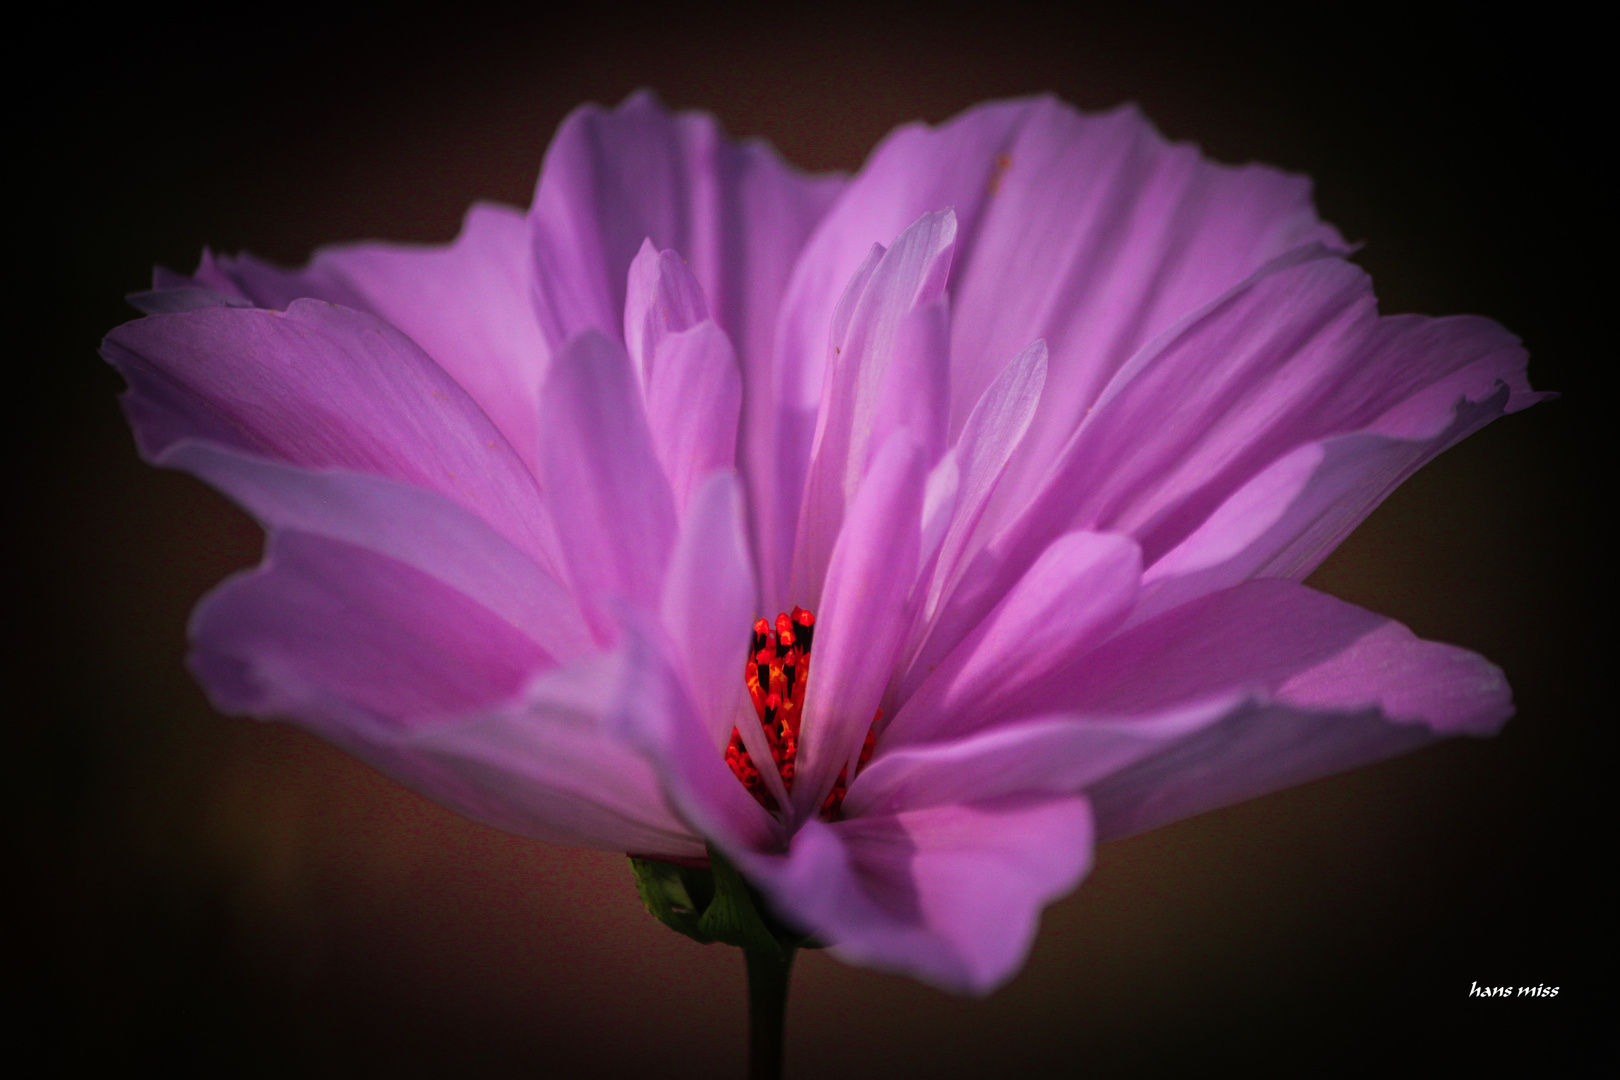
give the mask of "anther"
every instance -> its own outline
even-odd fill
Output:
[[[797,739],[811,663],[810,658],[815,621],[813,613],[795,606],[790,613],[780,613],[772,623],[762,618],[755,621],[744,673],[747,687],[775,766],[785,789],[791,790],[796,774]],[[751,760],[738,729],[734,729],[725,756],[728,766],[749,791],[768,810],[775,811],[779,808],[755,763]],[[822,817],[835,820],[845,796],[849,780],[847,768],[843,771],[821,807]],[[876,739],[870,727],[854,768],[858,776],[872,755]]]
[[[810,651],[815,619],[810,611],[795,607],[792,613],[792,621],[799,627],[795,635],[801,643],[801,648],[807,655]]]

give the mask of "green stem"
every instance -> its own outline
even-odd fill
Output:
[[[748,979],[750,1035],[749,1046],[749,1080],[780,1080],[782,1067],[785,1008],[792,964],[796,948],[784,945],[779,952],[768,952],[763,949],[744,947]]]

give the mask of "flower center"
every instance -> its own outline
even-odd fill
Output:
[[[808,678],[815,623],[813,613],[795,606],[790,613],[778,614],[773,624],[762,618],[754,624],[751,646],[745,665],[745,681],[776,770],[786,790],[791,791],[794,780],[799,729]],[[771,811],[780,809],[766,781],[747,750],[739,730],[734,728],[724,757],[732,772],[762,806]],[[842,771],[820,810],[822,818],[836,819],[847,789],[847,768]],[[876,737],[869,727],[857,764],[857,773],[870,760]],[[879,709],[873,724],[882,716]]]

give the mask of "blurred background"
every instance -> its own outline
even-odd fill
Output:
[[[1600,185],[1596,31],[1541,4],[1512,19],[1359,8],[1267,19],[1216,9],[1037,9],[1001,4],[918,13],[820,5],[791,15],[743,8],[588,5],[572,16],[514,15],[463,3],[431,19],[314,10],[150,12],[19,27],[13,46],[52,73],[9,99],[25,199],[14,205],[13,365],[23,512],[16,518],[9,846],[15,864],[8,964],[34,1033],[63,1072],[331,1076],[742,1076],[746,1005],[741,954],[680,939],[641,911],[623,857],[550,847],[491,831],[425,801],[296,729],[215,715],[183,668],[186,614],[205,589],[258,559],[262,534],[245,515],[194,479],[140,465],[96,345],[158,263],[190,271],[204,243],[298,264],[319,244],[352,239],[447,242],[474,198],[527,205],[546,144],[568,109],[652,86],[670,106],[712,110],[734,136],[764,136],[802,168],[852,170],[894,124],[942,120],[984,98],[1050,91],[1085,109],[1136,100],[1165,133],[1225,162],[1263,161],[1314,176],[1321,214],[1358,241],[1386,312],[1488,314],[1525,338],[1534,385],[1566,396],[1497,423],[1432,464],[1393,496],[1312,578],[1313,585],[1491,657],[1511,678],[1520,712],[1497,740],[1453,742],[1107,846],[1079,891],[1049,908],[1027,968],[991,998],[977,1002],[801,953],[788,1014],[789,1077],[1138,1075],[1222,1064],[1247,1072],[1315,1075],[1371,1066],[1524,1066],[1557,1075],[1595,1049],[1590,1013],[1609,993],[1608,814],[1614,705],[1596,700],[1595,611],[1609,576],[1594,573],[1597,457],[1596,372],[1614,364],[1612,338],[1596,335],[1613,276],[1593,269],[1613,230],[1612,181]],[[1554,999],[1470,1000],[1473,982],[1560,987]]]

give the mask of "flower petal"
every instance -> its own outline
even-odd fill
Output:
[[[1141,573],[1140,553],[1133,540],[1117,535],[1076,532],[1057,539],[990,613],[946,655],[937,657],[928,643],[899,686],[899,714],[882,732],[885,746],[957,737],[1015,714],[1029,715],[1047,710],[1037,691],[1058,672],[1069,668],[1119,626],[1135,605]]]
[[[751,392],[745,422],[746,452],[761,582],[767,609],[787,607],[791,602],[790,578],[800,540],[801,515],[815,434],[822,424],[816,398],[807,405],[784,399],[771,402],[773,411],[761,412]],[[842,291],[829,327],[824,327],[823,352],[832,351],[832,340],[843,341],[866,285],[887,252],[883,245],[875,242]],[[781,389],[776,385],[795,370],[792,362],[779,362],[773,369],[773,394]]]
[[[655,769],[666,801],[697,834],[720,844],[725,851],[779,851],[785,840],[780,823],[772,818],[730,771],[702,719],[697,714],[678,667],[674,648],[658,625],[632,620],[623,627],[623,647],[633,678],[627,679],[611,713],[611,730],[643,754]]]
[[[1306,242],[1343,248],[1339,234],[1315,217],[1308,180],[1260,166],[1224,167],[1202,159],[1194,146],[1169,144],[1133,106],[1085,116],[1050,97],[984,104],[934,129],[915,124],[896,130],[877,149],[808,243],[783,304],[784,411],[812,404],[821,392],[824,334],[840,291],[872,243],[885,241],[921,213],[954,206],[962,227],[953,318],[953,435],[1008,356],[1039,337],[1053,349],[1053,388],[1037,422],[1040,434],[1020,456],[1019,492],[1033,485],[1111,375],[1144,344],[1283,253]]]
[[[790,167],[764,142],[737,143],[727,139],[712,115],[693,112],[671,115],[648,93],[640,91],[611,112],[591,105],[576,110],[564,121],[548,149],[530,216],[541,322],[554,350],[583,329],[594,328],[616,339],[622,327],[627,273],[645,239],[657,249],[674,249],[686,257],[708,301],[710,314],[732,339],[747,364],[769,364],[777,301],[804,241],[845,182],[838,176],[809,176]]]
[[[647,414],[655,451],[670,484],[678,511],[685,510],[700,480],[716,471],[734,469],[742,390],[738,365],[728,336],[712,321],[706,319],[686,329],[664,335],[657,341],[647,396]]]
[[[534,313],[528,231],[523,212],[511,207],[482,202],[469,209],[457,241],[447,246],[414,246],[372,243],[328,248],[315,253],[311,269],[329,269],[352,287],[371,310],[412,338],[472,396],[533,471],[538,449],[537,404],[550,353]]]
[[[182,311],[204,306],[255,306],[282,311],[301,298],[322,300],[380,317],[410,337],[461,385],[498,427],[532,471],[536,449],[535,407],[549,352],[533,311],[528,228],[523,211],[496,203],[476,203],[466,213],[460,235],[448,246],[369,243],[337,245],[318,249],[306,267],[289,271],[244,254],[217,258],[206,252],[196,280],[176,275],[154,283],[154,290],[130,297],[137,307],[150,314]]]
[[[1153,713],[1122,718],[1053,716],[1000,725],[954,741],[888,748],[886,743],[850,786],[841,808],[846,817],[984,800],[1026,793],[1073,793],[1233,714],[1249,703],[1245,694],[1231,693]]]
[[[554,349],[579,330],[590,326],[616,337],[625,307],[627,272],[643,241],[682,253],[707,299],[709,313],[737,350],[743,385],[743,442],[739,463],[749,485],[762,580],[768,583],[766,602],[778,604],[785,589],[790,550],[802,482],[802,468],[778,504],[775,443],[784,428],[776,404],[777,369],[774,345],[781,296],[803,245],[846,181],[839,175],[806,176],[788,165],[764,142],[731,143],[711,116],[699,113],[668,114],[649,93],[640,92],[611,112],[589,105],[566,118],[548,150],[531,214],[540,318]],[[807,449],[814,423],[812,412],[801,437]],[[826,321],[818,326],[818,349],[826,348]]]
[[[765,505],[771,481],[776,414],[773,345],[780,299],[802,246],[845,182],[841,176],[806,176],[784,163],[767,144],[729,142],[713,118],[702,113],[669,114],[645,92],[632,95],[617,110],[583,107],[565,120],[549,148],[531,214],[540,319],[554,348],[586,326],[617,336],[625,304],[626,271],[646,238],[658,249],[676,249],[688,259],[715,321],[728,334],[738,354],[744,384],[745,448],[742,462],[757,503]],[[798,488],[790,495],[796,512]]]
[[[178,281],[165,280],[164,284],[157,284],[150,290],[128,294],[125,299],[144,314],[173,314],[209,307],[253,307],[252,302],[238,296],[193,284],[189,278]]]
[[[845,513],[869,467],[872,452],[891,429],[895,419],[879,411],[898,343],[909,347],[899,380],[926,384],[930,367],[942,378],[949,345],[929,329],[944,311],[930,306],[943,295],[956,235],[956,217],[949,210],[923,215],[896,239],[869,273],[853,278],[840,306],[849,320],[837,319],[829,346],[832,358],[821,401],[795,550],[792,595],[815,597]],[[901,330],[916,309],[922,325]],[[922,436],[933,426],[924,420]]]
[[[545,568],[556,567],[557,545],[536,481],[512,446],[465,391],[410,339],[375,317],[320,301],[298,300],[284,312],[216,307],[140,319],[114,329],[103,342],[103,354],[131,384],[123,403],[143,455],[157,461],[177,440],[194,438],[306,468],[340,468],[382,476],[435,491],[486,521],[495,531]]]
[[[1008,482],[1015,492],[1027,492],[1115,373],[1145,344],[1285,252],[1310,242],[1342,250],[1343,239],[1315,216],[1308,179],[1258,165],[1228,167],[1204,159],[1193,144],[1170,144],[1133,105],[1087,115],[1047,97],[1036,101],[1006,154],[957,281],[954,353],[958,426],[1006,357],[1036,338],[1046,339],[1052,358],[1047,386],[1029,442]]]
[[[1043,390],[1048,364],[1048,351],[1045,341],[1037,339],[1013,357],[985,390],[964,423],[954,448],[962,473],[956,507],[942,546],[929,595],[927,615],[932,616],[945,592],[954,581],[961,558],[1034,415]]]
[[[933,465],[945,454],[949,406],[950,319],[947,298],[944,294],[917,306],[900,320],[896,328],[892,359],[883,373],[872,415],[884,429],[908,429],[923,451],[925,460]],[[867,433],[867,465],[876,446]]]
[[[1063,707],[1094,713],[1140,712],[1246,685],[1256,687],[1286,703],[1346,711],[1375,707],[1394,720],[1424,724],[1443,734],[1485,733],[1501,725],[1511,709],[1500,671],[1476,655],[1451,646],[1419,640],[1396,622],[1291,582],[1261,579],[1192,602],[1131,630],[1095,650],[1063,684]],[[1361,676],[1324,684],[1320,680],[1341,671]]]
[[[233,578],[208,595],[193,614],[191,664],[221,710],[266,718],[308,715],[336,709],[356,710],[410,728],[512,699],[531,676],[553,663],[538,644],[491,611],[443,582],[397,560],[340,540],[284,529],[271,534],[263,564]]]
[[[1488,400],[1505,384],[1509,412],[1537,400],[1524,379],[1525,354],[1516,339],[1488,320],[1473,318],[1380,317],[1363,271],[1322,248],[1311,246],[1276,261],[1179,328],[1145,349],[1120,371],[1048,471],[1038,493],[972,555],[949,602],[966,622],[993,603],[1054,536],[1073,527],[1126,532],[1139,539],[1148,566],[1185,539],[1251,479],[1305,443],[1359,431],[1428,442],[1437,453],[1463,407]],[[992,505],[1007,508],[1011,490],[1004,481]],[[1374,502],[1386,489],[1363,491]]]
[[[1379,318],[1366,274],[1344,260],[1318,249],[1278,263],[1161,344],[1133,360],[1072,440],[1037,499],[1036,513],[1063,503],[1076,526],[1128,531],[1140,539],[1149,563],[1179,542],[1231,493],[1271,462],[1307,441],[1360,430],[1406,438],[1434,438],[1451,426],[1458,401],[1483,402],[1503,383],[1520,395],[1530,395],[1524,379],[1525,353],[1516,340],[1491,321],[1469,317],[1437,319],[1409,316]]]
[[[915,670],[925,645],[929,652],[924,664],[935,663],[958,644],[984,614],[985,607],[947,603],[965,568],[964,554],[970,551],[980,523],[1036,410],[1046,374],[1047,352],[1045,342],[1037,339],[1012,359],[979,399],[948,457],[957,467],[957,488],[938,548],[926,543],[924,573],[928,582],[926,598],[918,604],[899,670],[903,673]],[[902,690],[908,695],[917,681],[913,678]],[[902,693],[901,687],[891,682],[890,694]]]
[[[327,735],[384,770],[473,818],[504,830],[554,843],[655,856],[694,858],[705,855],[704,842],[669,811],[653,768],[640,753],[611,733],[609,719],[626,680],[636,677],[621,655],[597,654],[573,665],[548,671],[526,689],[521,700],[494,712],[406,733],[367,733],[357,741],[355,729]]]
[[[348,543],[394,559],[439,581],[498,615],[540,645],[549,656],[566,663],[591,650],[591,638],[573,598],[554,577],[491,530],[483,521],[436,493],[380,477],[338,470],[308,470],[226,450],[215,444],[187,440],[173,445],[160,460],[163,465],[185,469],[221,490],[249,510],[268,531],[286,529]]]
[[[929,471],[925,486],[920,551],[920,561],[923,573],[919,577],[922,581],[930,574],[957,506],[961,475],[955,454],[947,451]]]
[[[659,251],[650,240],[644,240],[628,274],[623,319],[626,350],[646,386],[650,380],[655,352],[664,336],[693,326],[709,317],[708,304],[700,286],[680,254],[672,250]]]
[[[677,857],[700,857],[704,842],[677,820],[664,803],[656,777],[640,754],[608,733],[604,722],[628,672],[622,656],[595,654],[569,666],[549,670],[534,681],[515,702],[406,730],[347,702],[307,700],[296,715],[299,723],[403,784],[478,821],[509,832],[558,844]]]
[[[617,638],[617,623],[610,606],[619,601],[650,609],[660,595],[666,562],[676,534],[675,508],[669,485],[658,462],[635,375],[621,345],[594,331],[586,331],[568,343],[554,358],[541,399],[541,473],[556,519],[558,535],[570,581],[598,643],[605,645]]]
[[[756,607],[753,572],[748,551],[740,482],[734,473],[713,474],[699,486],[675,547],[664,585],[661,608],[665,630],[682,662],[695,711],[709,735],[717,754],[722,752],[746,696],[743,674]]]
[[[800,819],[818,807],[838,775],[857,755],[891,674],[910,621],[911,592],[917,572],[922,508],[926,474],[921,452],[907,431],[889,437],[856,497],[832,553],[824,591],[809,604],[817,611],[813,668],[809,678],[799,739],[793,804]]]
[[[805,821],[786,856],[761,855],[748,850],[726,851],[787,919],[829,943],[829,951],[843,960],[908,975],[952,992],[986,994],[1008,979],[1026,959],[1043,905],[1071,891],[1090,868],[1092,822],[1087,800],[1074,796],[1024,796],[862,817],[827,825],[817,820]]]
[[[828,348],[827,330],[846,287],[874,244],[885,244],[926,214],[952,208],[963,236],[974,234],[999,161],[1038,102],[1029,100],[988,103],[967,111],[934,129],[918,122],[898,128],[879,144],[806,245],[784,298],[777,352],[784,372],[780,398],[785,408],[814,408],[821,396]]]
[[[1364,431],[1307,443],[1275,461],[1229,497],[1187,537],[1155,563],[1144,577],[1144,595],[1130,622],[1140,622],[1182,603],[1259,576],[1303,580],[1390,492],[1437,453],[1501,415],[1510,393],[1505,386],[1478,403],[1461,402],[1449,427],[1431,439],[1403,439]]]
[[[1419,639],[1401,625],[1290,582],[1262,579],[1202,598],[1132,629],[1091,654],[1069,674],[1047,688],[1066,707],[1087,713],[1140,713],[1247,687],[1268,704],[1231,718],[1095,787],[1104,835],[1123,835],[1409,750],[1443,736],[1493,734],[1513,712],[1508,688],[1500,670],[1473,652]]]
[[[1098,783],[1090,788],[1097,814],[1098,840],[1111,840],[1140,833],[1213,810],[1415,750],[1438,739],[1434,731],[1420,724],[1392,722],[1375,710],[1319,712],[1271,704],[1240,711],[1225,720]]]
[[[836,312],[875,246],[888,243],[924,214],[952,208],[964,235],[971,234],[998,158],[1033,105],[1027,100],[981,105],[934,129],[918,122],[895,130],[879,145],[807,242],[783,297],[775,341],[776,373],[769,401],[759,401],[750,387],[750,455],[772,463],[768,483],[755,482],[750,490],[757,507],[762,576],[769,599],[779,593],[784,598],[797,525],[829,353],[829,326],[837,326]]]
[[[298,299],[316,299],[374,315],[361,293],[330,263],[318,264],[313,261],[306,267],[289,269],[265,261],[245,252],[235,255],[216,255],[206,248],[193,280],[196,284],[229,297],[241,297],[252,306],[269,310],[286,310]]]

